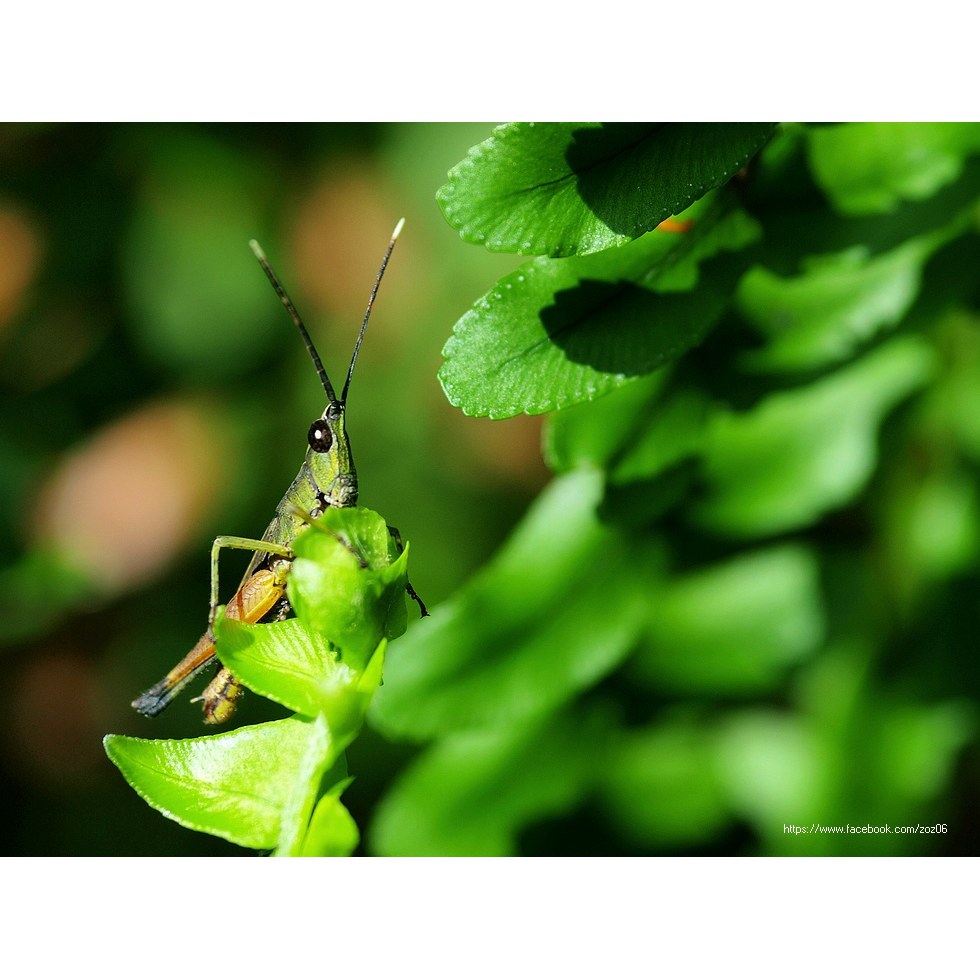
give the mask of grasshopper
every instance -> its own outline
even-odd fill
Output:
[[[354,367],[380,283],[405,219],[401,219],[395,227],[380,266],[355,344],[342,394],[338,398],[304,324],[257,241],[249,244],[265,273],[299,331],[314,364],[327,398],[326,408],[308,429],[308,450],[302,466],[277,507],[276,513],[261,539],[222,535],[215,538],[211,551],[211,589],[208,628],[194,647],[166,676],[135,699],[131,706],[146,716],[155,716],[168,706],[182,688],[210,664],[217,661],[219,669],[198,700],[202,701],[205,724],[220,724],[231,718],[244,687],[216,657],[214,630],[218,601],[218,563],[222,549],[240,549],[254,552],[238,590],[225,607],[225,617],[248,623],[283,620],[292,612],[286,592],[286,582],[293,557],[291,545],[299,532],[329,507],[354,507],[358,497],[358,480],[345,424],[347,398]],[[409,583],[406,591],[418,603],[422,617],[428,615],[424,604]],[[399,550],[402,546],[397,528],[388,527]]]

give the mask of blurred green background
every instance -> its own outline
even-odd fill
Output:
[[[399,216],[407,222],[378,298],[349,398],[348,425],[365,505],[379,511],[412,542],[411,578],[431,609],[454,593],[496,551],[550,478],[541,455],[542,419],[469,420],[447,405],[434,374],[454,321],[520,259],[464,245],[442,218],[434,197],[449,168],[491,131],[488,124],[247,125],[142,125],[0,126],[0,648],[6,680],[0,720],[0,778],[9,822],[5,852],[24,855],[233,854],[243,851],[163,820],[132,793],[101,751],[105,732],[172,738],[202,734],[199,708],[183,698],[155,721],[137,717],[128,702],[181,658],[206,624],[209,544],[216,534],[259,535],[303,458],[307,426],[322,410],[322,393],[300,341],[247,247],[257,237],[297,303],[336,387],[340,385],[382,251]],[[914,453],[887,454],[892,428],[882,430],[882,467],[860,501],[803,535],[804,552],[789,545],[724,563],[709,538],[686,539],[688,568],[665,596],[651,650],[598,689],[596,700],[621,715],[604,779],[521,828],[519,852],[568,854],[977,853],[976,632],[978,628],[977,378],[976,291],[968,282],[966,298],[932,331],[949,357],[925,407],[912,419]],[[363,830],[417,749],[367,730],[350,751],[355,780],[344,799]],[[949,830],[932,837],[800,841],[779,827],[804,811],[834,822],[944,822]],[[942,293],[955,270],[976,268],[975,236],[926,268],[923,294]],[[554,726],[530,739],[558,759],[552,777],[562,783],[562,750],[582,733]],[[748,649],[768,673],[756,683],[726,680],[725,665]],[[276,716],[278,709],[250,695],[236,720],[245,724]],[[454,779],[448,745],[430,770],[435,785]],[[246,559],[223,558],[222,582],[233,586]],[[674,644],[686,650],[692,671],[656,654]],[[728,352],[722,342],[693,354],[723,367]],[[412,784],[398,804],[411,823]],[[884,636],[880,649],[852,638]],[[520,741],[499,751],[520,760]],[[876,602],[877,568],[888,586]],[[418,768],[420,797],[431,792]]]
[[[9,823],[4,845],[9,854],[195,854],[243,852],[165,821],[131,792],[102,753],[100,738],[109,730],[156,737],[201,735],[200,708],[182,697],[163,718],[147,722],[129,708],[131,698],[170,668],[203,631],[208,601],[208,551],[215,533],[259,535],[306,454],[306,428],[322,410],[323,392],[297,334],[248,248],[258,238],[297,303],[339,391],[381,255],[398,218],[407,222],[379,296],[351,389],[348,426],[361,481],[361,503],[379,511],[412,542],[412,579],[429,605],[437,604],[492,552],[548,477],[539,450],[541,420],[468,421],[447,405],[434,375],[451,325],[488,283],[519,263],[462,246],[437,209],[433,195],[450,167],[490,130],[487,125],[137,125],[0,126],[0,647],[8,699],[0,714],[0,777]],[[352,807],[363,812],[386,783],[405,751],[365,735]],[[273,717],[276,708],[250,696],[239,713],[242,724]],[[223,558],[222,582],[234,586],[246,559]]]

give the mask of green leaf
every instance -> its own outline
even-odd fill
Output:
[[[662,590],[652,594],[646,647],[630,661],[631,674],[659,690],[675,694],[750,694],[766,692],[781,680],[787,669],[814,653],[822,641],[825,631],[817,563],[811,553],[799,545],[787,545],[740,554],[735,558],[670,580]]]
[[[634,380],[592,401],[572,406],[549,416],[545,423],[543,452],[547,463],[554,471],[560,473],[587,466],[606,469],[632,444],[637,432],[644,428],[648,416],[656,412],[662,392],[669,381],[669,368]]]
[[[975,704],[962,700],[925,704],[891,700],[877,705],[870,719],[873,736],[866,742],[873,761],[871,768],[881,782],[880,793],[893,794],[900,800],[919,802],[935,797],[947,783],[958,752],[975,736],[977,729],[977,712]]]
[[[662,371],[643,379],[639,379],[591,403],[578,405],[550,416],[545,431],[545,457],[550,466],[560,471],[585,466],[599,466],[606,470],[605,496],[599,511],[602,519],[618,526],[644,528],[687,497],[696,473],[694,462],[704,446],[712,407],[707,395],[690,385],[671,385]]]
[[[946,319],[941,328],[941,344],[949,351],[942,386],[936,386],[930,396],[933,412],[966,458],[980,463],[980,315],[973,311],[955,310]]]
[[[547,463],[559,472],[585,466],[594,466],[606,469],[609,485],[614,487],[644,483],[700,451],[707,430],[710,408],[707,396],[693,387],[670,385],[667,374],[662,371],[628,384],[595,401],[575,406],[550,416],[545,429],[544,452]]]
[[[498,127],[486,141],[471,149],[467,157],[453,169],[436,196],[447,220],[466,241],[484,244],[488,250],[558,257],[590,253],[622,245],[653,230],[664,218],[682,213],[693,202],[737,173],[772,135],[774,123],[512,123]]]
[[[879,332],[898,323],[911,306],[921,287],[923,267],[930,256],[954,234],[952,229],[910,240],[888,253],[870,259],[861,248],[815,262],[803,275],[784,279],[760,267],[753,268],[740,282],[737,300],[738,310],[770,340],[764,349],[745,358],[748,366],[769,371],[805,371],[848,359]]]
[[[960,175],[967,157],[980,151],[980,124],[971,122],[953,123],[899,123],[877,122],[815,127],[809,130],[810,163],[815,177],[838,210],[846,214],[882,213],[895,209],[901,200],[919,200],[927,198]]]
[[[378,809],[369,837],[374,852],[384,855],[473,856],[515,854],[518,830],[532,821],[562,813],[578,802],[594,779],[604,754],[606,722],[599,715],[580,717],[560,716],[526,727],[512,725],[490,731],[465,733],[444,739],[420,757],[397,782]]]
[[[339,658],[336,650],[322,634],[310,630],[298,619],[252,626],[224,619],[217,626],[219,656],[224,664],[253,691],[308,716],[324,713],[335,741],[341,750],[354,737],[361,726],[368,705],[380,683],[386,640],[382,639],[364,672]]]
[[[356,824],[349,812],[339,798],[342,787],[326,795],[318,802],[303,842],[302,856],[345,857],[353,853],[359,843],[360,835]]]
[[[764,709],[736,713],[720,726],[717,736],[715,765],[721,776],[723,791],[732,810],[758,827],[769,840],[784,838],[783,824],[808,824],[813,820],[831,822],[833,791],[837,776],[834,766],[835,755],[806,717],[795,713]]]
[[[539,414],[593,399],[680,357],[703,339],[723,312],[747,261],[737,253],[758,237],[758,226],[740,210],[723,213],[724,203],[712,208],[697,206],[692,231],[682,235],[654,232],[625,247],[591,256],[559,260],[537,258],[504,278],[458,321],[444,349],[439,378],[449,401],[469,415],[505,418],[521,413]]]
[[[382,639],[398,636],[406,628],[405,589],[407,574],[408,546],[398,558],[383,519],[372,511],[361,508],[330,508],[318,519],[313,527],[297,537],[292,548],[297,557],[292,563],[287,588],[289,598],[297,614],[313,632],[320,633],[338,647],[344,660],[355,669],[362,669]]]
[[[253,626],[222,618],[216,628],[219,655],[222,661],[250,690],[311,718],[322,710],[321,687],[332,674],[339,674],[352,683],[355,672],[354,668],[338,660],[336,651],[323,635],[307,629],[299,619]]]
[[[724,828],[730,817],[717,763],[713,738],[705,725],[680,721],[672,721],[655,727],[622,733],[609,753],[602,777],[603,805],[619,832],[635,845],[661,853],[666,849],[692,848],[709,840]]]
[[[941,233],[962,216],[968,222],[980,192],[980,155],[968,161],[958,179],[929,198],[919,201],[905,201],[887,214],[843,216],[830,209],[821,197],[812,195],[787,200],[777,195],[770,201],[753,200],[753,216],[763,225],[764,237],[757,251],[760,264],[781,275],[797,275],[838,254],[847,252],[870,257],[893,251],[912,239]],[[798,174],[797,181],[803,181],[802,174]],[[754,187],[762,188],[761,180]]]
[[[283,805],[280,821],[280,827],[275,854],[279,856],[294,856],[300,854],[303,840],[327,770],[339,763],[339,772],[335,772],[333,782],[339,776],[346,775],[346,764],[340,757],[341,749],[333,740],[326,719],[321,715],[311,721],[309,739],[306,751],[292,774],[292,790]]]
[[[939,474],[916,473],[916,479],[908,480],[902,491],[893,495],[892,505],[885,514],[887,538],[891,545],[892,576],[908,582],[923,579],[939,580],[965,571],[975,564],[980,547],[980,489],[974,474],[957,470]]]
[[[105,751],[129,783],[147,803],[171,819],[191,829],[209,833],[245,847],[270,850],[278,844],[284,809],[294,793],[297,774],[315,741],[321,737],[315,723],[295,717],[242,728],[222,734],[179,740],[150,740],[110,734],[104,739]]]
[[[328,508],[314,523],[321,529],[332,532],[325,537],[338,539],[348,552],[353,552],[372,572],[389,568],[399,557],[397,549],[384,519],[375,511],[362,507]],[[308,540],[300,549],[310,549],[313,553],[320,553]]]
[[[630,442],[612,462],[610,469],[610,482],[617,486],[652,477],[700,451],[710,418],[709,397],[697,389],[681,387],[670,392],[646,421],[646,425],[633,432]]]
[[[838,649],[810,667],[808,681],[829,686],[818,701],[821,712],[754,710],[737,713],[718,727],[716,764],[730,808],[756,827],[766,854],[895,854],[922,849],[926,842],[913,836],[831,834],[787,835],[782,828],[789,823],[809,827],[812,821],[831,826],[933,822],[943,811],[928,816],[923,804],[933,800],[947,782],[957,754],[976,732],[976,707],[961,701],[918,704],[897,699],[879,686],[869,688],[861,662],[841,657]]]
[[[927,381],[935,364],[931,348],[916,337],[901,337],[889,342],[853,364],[806,387],[773,394],[745,413],[723,412],[714,414],[707,439],[704,467],[708,483],[707,498],[694,509],[699,520],[719,532],[741,536],[777,533],[802,527],[851,499],[864,485],[875,467],[877,427],[890,409]]]
[[[397,655],[389,659],[384,686],[371,708],[371,722],[389,734],[418,739],[491,724],[498,726],[551,709],[597,681],[625,657],[643,624],[651,556],[634,552],[620,536],[602,527],[594,516],[601,483],[596,473],[575,473],[557,480],[545,491],[499,555],[458,596],[438,608],[398,642]]]

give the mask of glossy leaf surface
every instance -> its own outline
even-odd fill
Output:
[[[664,218],[681,213],[699,198],[736,174],[772,135],[774,124],[636,123],[512,123],[497,128],[491,137],[477,146],[452,171],[437,197],[446,218],[465,240],[482,244],[490,250],[559,257],[586,254],[623,245],[653,230]]]

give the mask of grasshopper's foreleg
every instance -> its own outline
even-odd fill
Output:
[[[406,590],[408,594],[419,606],[421,618],[429,615],[428,611],[423,601],[419,596],[411,585],[410,581],[406,580]],[[400,555],[404,550],[404,544],[399,529],[391,525],[386,525],[389,533],[394,541]]]

